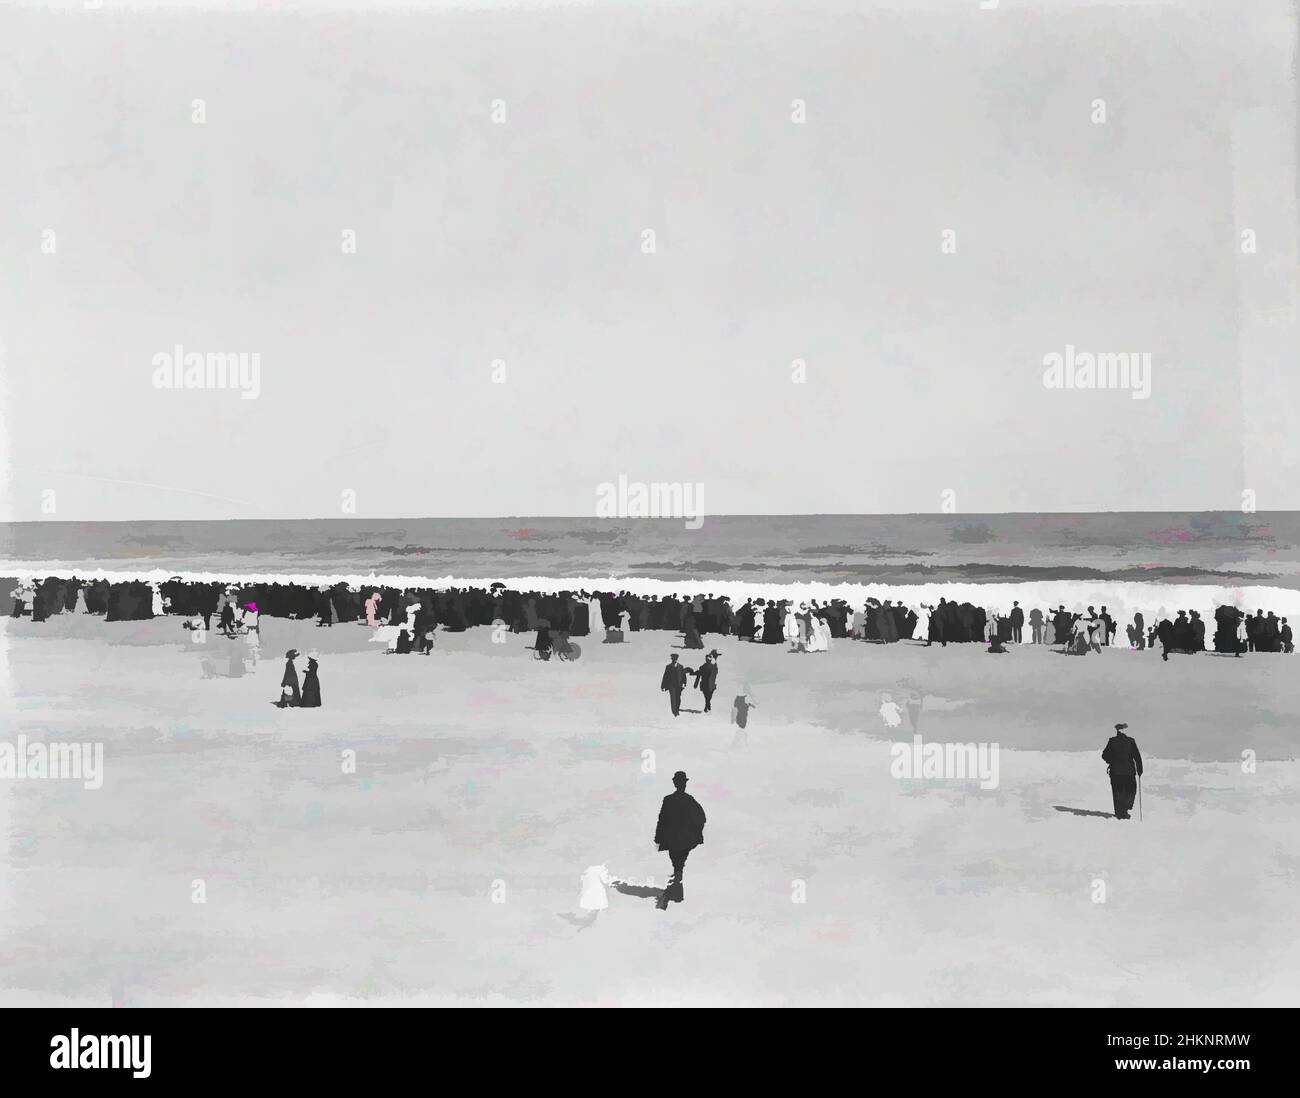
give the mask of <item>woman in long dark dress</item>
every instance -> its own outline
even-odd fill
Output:
[[[281,684],[282,688],[281,698],[276,704],[281,708],[301,705],[301,697],[298,676],[293,661],[300,654],[295,650],[290,649],[286,654],[286,664]]]
[[[308,657],[308,665],[302,683],[302,694],[300,703],[302,707],[321,707],[321,697],[318,673],[318,660]]]
[[[783,642],[782,614],[777,603],[771,602],[765,607],[763,619],[763,644],[779,644]]]
[[[687,649],[703,649],[704,645],[697,624],[697,618],[693,611],[687,608],[682,615],[683,647]]]

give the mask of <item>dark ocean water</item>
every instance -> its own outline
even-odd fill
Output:
[[[522,576],[638,576],[672,581],[695,577],[759,582],[1008,583],[1059,579],[1267,585],[1300,589],[1300,513],[1157,513],[844,516],[709,516],[699,530],[686,529],[681,519],[516,518],[502,519],[341,519],[276,521],[69,523],[0,524],[0,570],[34,568],[126,571],[133,568],[226,573],[386,574],[506,579]]]

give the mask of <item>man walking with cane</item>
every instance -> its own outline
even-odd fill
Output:
[[[1111,783],[1115,818],[1122,820],[1129,819],[1143,771],[1143,761],[1135,740],[1124,734],[1127,723],[1115,724],[1115,734],[1108,742],[1102,753],[1102,758],[1107,764]]]

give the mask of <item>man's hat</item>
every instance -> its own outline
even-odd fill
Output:
[[[293,659],[299,657],[299,652],[295,649],[291,649],[286,652],[285,657],[288,659]]]
[[[719,657],[721,653],[715,649],[709,652],[707,656]]]
[[[673,778],[675,784],[678,780],[685,782],[689,780],[684,771],[680,770],[674,773]]]
[[[1127,723],[1119,723],[1115,725],[1116,731],[1120,731],[1129,727]]]
[[[678,659],[678,655],[675,653],[670,653],[670,660],[674,661]]]

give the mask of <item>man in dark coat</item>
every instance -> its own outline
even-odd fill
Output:
[[[1011,638],[1012,642],[1018,644],[1022,643],[1022,633],[1024,621],[1024,612],[1019,606],[1018,600],[1013,603],[1013,608],[1009,616],[1009,622],[1011,630]]]
[[[949,605],[942,596],[937,607],[932,608],[928,626],[927,647],[937,639],[946,648],[947,638],[949,611]]]
[[[737,635],[743,639],[753,639],[757,630],[757,617],[758,611],[752,600],[747,599],[746,603],[740,608],[735,617],[735,630]]]
[[[893,643],[899,640],[896,619],[894,615],[894,610],[891,604],[891,600],[885,600],[878,611],[878,628],[881,640],[887,643]]]
[[[199,611],[203,618],[205,630],[211,630],[211,618],[216,609],[220,591],[219,584],[207,584],[202,587],[196,598]]]
[[[691,669],[687,668],[679,663],[677,654],[673,652],[670,656],[670,663],[665,667],[661,680],[661,691],[667,691],[670,695],[671,711],[674,716],[679,715],[680,709],[681,695],[686,683],[687,675],[692,673]]]
[[[1240,646],[1238,640],[1238,632],[1243,613],[1237,607],[1228,605],[1219,605],[1215,611],[1216,628],[1213,638],[1214,651],[1221,653],[1230,653],[1240,657]]]
[[[1111,615],[1109,615],[1107,607],[1103,605],[1099,616],[1104,624],[1104,629],[1102,630],[1101,643],[1111,647],[1116,630],[1116,624]]]
[[[1156,635],[1162,645],[1162,660],[1167,661],[1169,653],[1174,644],[1175,637],[1173,624],[1165,617],[1156,625]]]
[[[1247,651],[1254,652],[1259,650],[1260,636],[1264,622],[1262,609],[1258,609],[1254,618],[1246,616]]]
[[[705,699],[704,712],[711,712],[711,700],[716,688],[718,670],[717,659],[720,654],[716,649],[709,652],[704,663],[695,673],[695,685],[703,694]]]
[[[1060,605],[1052,617],[1055,636],[1055,642],[1066,646],[1068,650],[1073,622],[1072,616],[1065,611],[1064,606]]]
[[[667,887],[657,903],[660,910],[666,909],[668,902],[682,902],[684,865],[689,852],[704,841],[703,830],[706,820],[705,812],[698,802],[684,790],[689,779],[684,772],[678,771],[673,776],[674,792],[663,799],[654,838],[658,850],[668,852],[673,871]]]
[[[1143,774],[1143,761],[1136,742],[1122,731],[1129,726],[1121,722],[1115,726],[1115,734],[1108,742],[1102,753],[1102,758],[1107,764],[1111,783],[1115,816],[1120,820],[1128,819],[1137,793],[1137,779]]]
[[[1270,610],[1261,629],[1262,650],[1268,652],[1276,652],[1281,650],[1279,622],[1274,612]]]

